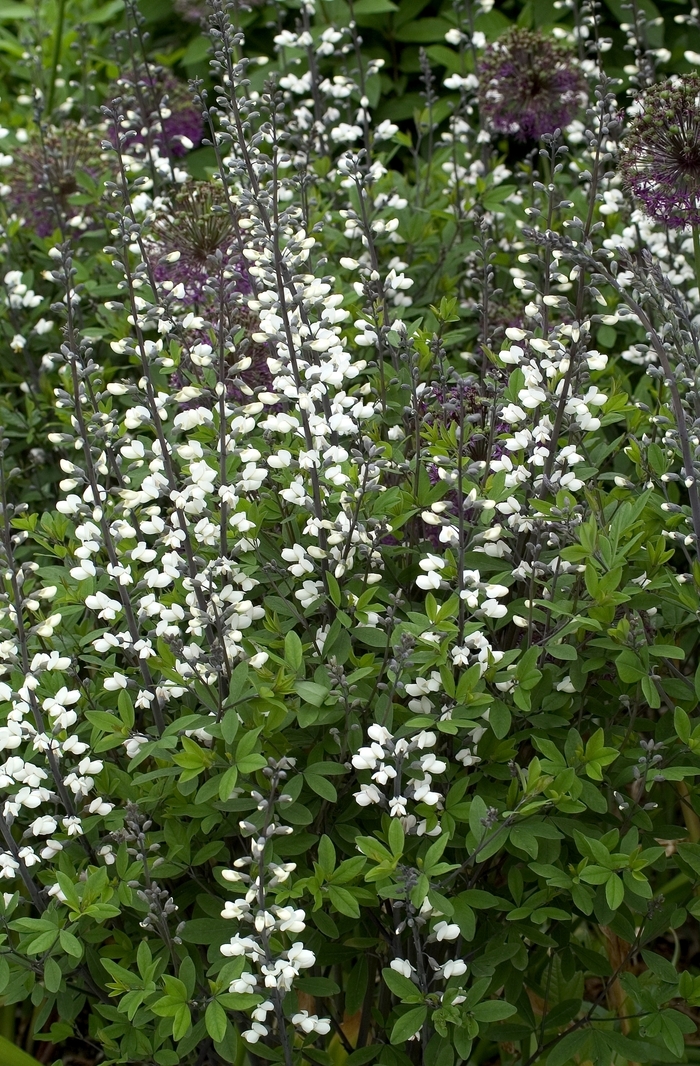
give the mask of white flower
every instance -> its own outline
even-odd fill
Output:
[[[384,119],[374,130],[374,141],[377,142],[383,140],[387,140],[393,137],[395,133],[397,133],[399,127],[393,123],[388,119]]]
[[[103,684],[104,689],[108,691],[118,691],[127,688],[128,680],[126,676],[116,671],[112,676],[104,679]]]
[[[357,125],[351,125],[347,123],[342,123],[331,129],[330,135],[332,140],[336,143],[352,143],[357,140],[362,136],[362,128]]]
[[[441,579],[440,572],[446,567],[446,560],[432,554],[428,554],[427,557],[419,561],[419,566],[425,573],[416,578],[416,584],[421,588],[426,590],[437,589],[440,587]]]
[[[480,757],[472,753],[470,748],[463,748],[455,755],[455,759],[459,762],[466,768],[468,768],[477,764],[481,761]]]
[[[443,83],[446,88],[456,90],[466,90],[478,88],[478,79],[472,74],[462,76],[454,72],[446,78]]]
[[[44,815],[37,818],[31,823],[30,828],[32,835],[37,836],[49,836],[55,832],[58,824],[55,818],[49,815]]]
[[[295,942],[287,953],[288,961],[297,969],[304,969],[312,967],[315,963],[316,957],[313,951],[306,949],[301,942]]]
[[[281,553],[284,561],[291,564],[287,568],[295,577],[302,577],[306,574],[314,572],[314,563],[309,559],[303,546],[296,544],[291,548],[284,548]]]
[[[451,960],[444,964],[442,968],[442,976],[446,980],[454,976],[461,976],[467,972],[467,964],[462,960]]]
[[[257,1043],[261,1036],[267,1036],[268,1030],[262,1023],[257,1022],[253,1022],[251,1029],[242,1032],[241,1037],[248,1043]]]
[[[301,909],[295,909],[291,907],[277,907],[274,908],[277,919],[278,927],[282,932],[298,933],[303,931],[305,927],[305,912]]]
[[[413,965],[407,960],[398,958],[390,961],[390,968],[407,978],[410,979],[416,971]]]
[[[496,619],[505,616],[507,613],[507,609],[506,605],[499,603],[497,599],[490,598],[482,601],[480,609],[483,614],[487,617]]]
[[[447,768],[447,764],[443,761],[438,759],[433,752],[429,752],[422,756],[420,760],[420,766],[424,773],[439,774],[444,773]]]
[[[106,621],[113,621],[118,613],[122,611],[122,606],[120,602],[112,599],[102,592],[97,592],[96,594],[87,596],[85,600],[85,604],[88,609],[98,611],[98,617]]]
[[[302,607],[305,609],[309,607],[319,599],[323,590],[323,582],[319,580],[315,581],[308,580],[303,582],[302,588],[296,591],[294,595],[300,602]]]
[[[319,1019],[317,1015],[309,1015],[306,1009],[292,1016],[292,1024],[301,1029],[303,1032],[308,1034],[314,1032],[320,1035],[326,1035],[330,1030],[330,1022],[325,1019]]]
[[[455,940],[460,936],[460,929],[458,925],[454,924],[449,924],[445,921],[440,921],[435,926],[432,932],[435,937],[439,942]]]
[[[358,805],[363,807],[381,803],[382,799],[382,795],[374,784],[361,784],[359,792],[354,793],[354,797]]]

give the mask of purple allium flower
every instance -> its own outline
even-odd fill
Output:
[[[9,211],[19,216],[42,237],[50,236],[60,224],[86,230],[91,220],[85,207],[69,204],[70,197],[80,191],[78,175],[81,170],[94,178],[100,170],[98,142],[89,127],[79,123],[66,121],[59,130],[54,128],[45,129],[41,141],[38,135],[30,142],[13,150],[13,162],[10,190],[6,197],[6,204]]]
[[[272,376],[267,366],[268,348],[251,340],[258,326],[257,317],[246,304],[252,288],[245,266],[237,250],[235,226],[226,196],[221,186],[211,182],[200,181],[186,184],[171,198],[169,209],[153,222],[153,232],[146,243],[156,279],[168,291],[175,294],[178,305],[194,308],[205,320],[207,328],[193,333],[193,344],[210,344],[215,351],[223,336],[226,361],[232,369],[227,388],[228,397],[245,403],[251,399],[250,391],[262,387],[271,390]],[[201,377],[185,350],[181,360],[181,369],[172,383],[180,387],[186,380],[183,371],[197,379]],[[224,289],[223,308],[221,297],[222,285]]]
[[[648,216],[671,228],[700,225],[700,74],[694,73],[652,86],[639,98],[640,111],[632,120],[624,146],[620,167],[624,183]]]
[[[235,228],[226,196],[220,185],[210,182],[200,181],[187,183],[171,198],[169,210],[154,221],[152,238],[148,241],[157,280],[171,282],[174,286],[182,284],[185,292],[180,302],[198,305],[207,300],[202,290],[208,284],[214,284],[220,272],[233,273],[237,267],[240,271],[236,287],[239,292],[250,292],[250,284],[235,248]],[[164,256],[170,256],[176,261],[168,263],[162,261]],[[214,263],[212,257],[217,257],[217,267]]]
[[[514,27],[486,49],[478,68],[479,82],[479,105],[482,117],[498,132],[512,134],[519,140],[537,139],[569,124],[575,116],[585,92],[585,80],[575,60],[563,46],[537,32]]]
[[[157,148],[162,155],[178,158],[198,145],[202,139],[204,124],[201,112],[193,100],[190,90],[167,69],[150,64],[138,76],[128,75],[121,77],[114,87],[111,98],[121,98],[121,106],[124,116],[121,126],[121,133],[132,129],[136,135],[129,144]]]

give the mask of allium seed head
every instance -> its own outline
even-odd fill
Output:
[[[479,64],[479,105],[482,116],[495,131],[513,135],[519,140],[534,140],[570,124],[585,97],[585,80],[574,59],[564,46],[536,32],[514,27],[487,48]]]
[[[620,167],[625,185],[649,217],[671,228],[700,225],[700,73],[695,73],[651,86],[639,99],[640,111],[633,119],[624,146]]]

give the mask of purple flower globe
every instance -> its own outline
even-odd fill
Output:
[[[216,285],[218,274],[240,270],[236,286],[237,291],[250,292],[250,285],[236,249],[236,234],[228,203],[221,186],[211,182],[199,181],[185,184],[170,200],[170,207],[154,221],[152,234],[148,243],[157,280],[183,285],[185,292],[182,302],[197,306],[212,299],[204,294],[205,285]],[[217,257],[218,268],[214,268],[213,257]],[[167,255],[171,262],[162,261]]]
[[[246,305],[253,288],[237,247],[235,226],[226,196],[221,186],[212,182],[198,181],[186,184],[171,199],[168,209],[154,221],[152,232],[147,241],[147,249],[156,280],[164,285],[164,291],[179,291],[177,302],[203,316],[207,324],[205,329],[194,331],[192,338],[195,344],[212,344],[212,332],[216,344],[223,333],[227,364],[234,364],[244,355],[246,365],[233,380],[227,381],[227,396],[239,402],[249,402],[253,390],[260,388],[271,389],[272,377],[267,365],[268,348],[251,340],[257,328],[257,317]],[[199,376],[186,350],[182,355],[181,370],[174,376],[173,383],[179,387],[186,383],[188,376]],[[223,307],[220,295],[222,285],[224,289]]]
[[[70,197],[81,191],[78,178],[80,170],[95,178],[100,168],[98,143],[92,131],[86,125],[67,121],[59,130],[52,128],[46,129],[41,140],[38,135],[30,142],[14,150],[9,192],[5,199],[7,210],[21,218],[41,237],[49,237],[58,227],[73,226],[80,229],[87,229],[92,221],[87,207],[70,204]]]
[[[685,76],[651,86],[639,99],[640,112],[632,120],[621,158],[620,168],[625,186],[649,217],[671,228],[696,227],[700,225],[700,74],[694,72]]]
[[[515,136],[519,141],[536,140],[570,124],[585,98],[585,80],[575,60],[563,46],[537,32],[514,27],[486,49],[478,68],[479,84],[479,104],[481,115],[494,131]]]

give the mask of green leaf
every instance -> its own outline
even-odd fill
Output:
[[[294,987],[298,990],[310,995],[317,997],[328,997],[340,994],[340,989],[336,982],[328,978],[318,977],[307,977],[296,979]]]
[[[284,657],[287,665],[293,673],[298,674],[303,666],[303,649],[301,640],[298,635],[294,630],[290,630],[285,636],[284,643]]]
[[[342,596],[339,584],[332,572],[329,569],[326,573],[326,582],[328,587],[328,591],[332,602],[337,608],[341,607],[342,601]]]
[[[177,1041],[181,1040],[187,1033],[191,1026],[191,1015],[189,1007],[183,1003],[177,1010],[173,1020],[173,1039]]]
[[[469,822],[470,828],[478,842],[481,840],[485,832],[485,827],[482,823],[487,814],[487,807],[485,802],[482,797],[475,795],[472,800],[469,815]]]
[[[32,17],[33,10],[31,5],[23,3],[16,3],[11,0],[3,0],[0,3],[0,21],[24,20]]]
[[[219,946],[229,940],[232,935],[232,929],[231,922],[224,919],[210,918],[198,918],[186,922],[183,930],[180,935],[186,943],[204,945],[214,945]]]
[[[236,763],[253,752],[259,735],[261,731],[261,727],[256,729],[246,731],[240,740],[237,746],[235,759]]]
[[[548,645],[546,650],[548,655],[559,660],[573,661],[577,659],[579,653],[573,645],[561,644]]]
[[[75,936],[66,930],[61,930],[59,934],[59,941],[61,946],[66,953],[78,959],[82,957],[83,952],[82,945]]]
[[[358,901],[350,891],[342,887],[329,886],[328,893],[330,899],[334,907],[341,913],[349,917],[356,918],[360,918],[360,910]]]
[[[380,1053],[382,1045],[377,1044],[367,1047],[357,1049],[345,1059],[345,1066],[365,1066],[365,1064],[371,1062]]]
[[[700,845],[693,843],[685,842],[681,842],[676,845],[677,852],[681,859],[689,865],[698,876],[700,876]]]
[[[388,641],[387,633],[383,630],[368,626],[358,626],[354,631],[354,635],[356,639],[361,641],[371,647],[381,649],[385,649]]]
[[[397,40],[404,42],[412,42],[420,44],[444,41],[446,33],[453,28],[451,23],[441,18],[424,18],[414,20],[400,27],[396,33]]]
[[[420,1006],[410,1010],[398,1018],[392,1029],[390,1040],[391,1044],[398,1044],[403,1042],[411,1037],[420,1030],[427,1016],[427,1006]]]
[[[403,828],[398,818],[393,818],[389,828],[388,841],[393,857],[396,859],[401,857],[404,851],[405,837]]]
[[[4,1066],[41,1066],[37,1059],[27,1053],[8,1040],[4,1036],[0,1036],[0,1060]]]
[[[238,774],[238,767],[232,766],[220,778],[218,784],[218,794],[220,801],[225,802],[229,799],[236,785]]]
[[[580,1030],[565,1035],[555,1046],[549,1053],[546,1060],[547,1066],[569,1066],[574,1061],[573,1057],[584,1045],[588,1039],[589,1033],[584,1030]]]
[[[58,992],[61,987],[63,974],[60,966],[56,960],[52,958],[47,958],[44,965],[44,983],[48,991],[54,993]]]
[[[484,209],[488,211],[499,208],[507,197],[517,190],[517,187],[513,185],[501,185],[496,187],[488,189],[481,198],[481,203]]]
[[[318,849],[318,862],[326,877],[329,877],[334,871],[336,860],[336,852],[330,837],[324,834],[319,842]]]
[[[497,739],[502,739],[506,737],[510,729],[512,718],[511,712],[504,702],[496,699],[491,707],[489,715],[489,723]]]
[[[478,1004],[472,1009],[472,1013],[478,1022],[491,1022],[501,1020],[511,1016],[517,1012],[517,1008],[510,1003],[500,1000],[490,1000]]]
[[[687,744],[690,738],[691,730],[689,715],[681,707],[676,707],[674,711],[674,725],[677,735],[683,742]]]
[[[421,993],[417,986],[408,978],[390,967],[387,967],[382,970],[382,975],[386,984],[397,997],[403,1001],[415,1001],[416,996],[420,997]]]
[[[217,1001],[212,1001],[207,1006],[205,1013],[205,1023],[207,1032],[215,1042],[221,1042],[225,1036],[227,1025],[227,1016],[223,1007]]]
[[[390,0],[358,0],[354,5],[353,11],[356,16],[381,14],[398,11],[397,5]]]
[[[225,742],[230,745],[236,737],[240,723],[240,719],[237,711],[234,707],[230,707],[225,713],[222,719],[221,724],[222,735]]]
[[[324,777],[311,774],[305,773],[305,779],[310,788],[316,793],[324,799],[332,803],[336,803],[338,798],[337,791],[332,783]]]
[[[621,651],[616,660],[616,666],[619,677],[626,684],[633,683],[648,675],[648,669],[644,667],[638,655],[630,649],[626,648]]]
[[[237,762],[237,769],[242,774],[248,774],[253,773],[266,767],[269,761],[261,754],[253,753],[241,759]]]
[[[314,682],[301,681],[297,681],[294,687],[294,691],[307,703],[315,707],[321,707],[329,693],[330,689]]]
[[[217,997],[219,1003],[228,1009],[235,1010],[249,1011],[263,1000],[260,995],[245,993],[223,993]]]

